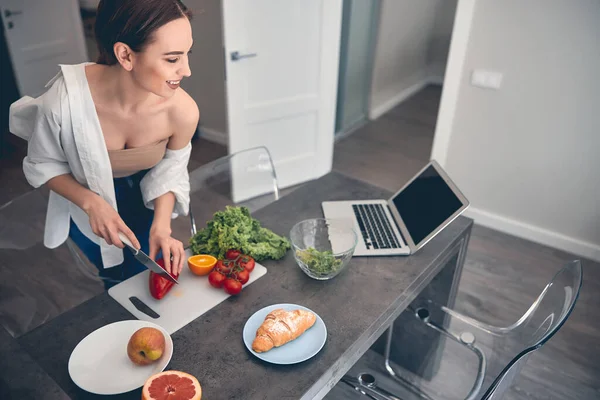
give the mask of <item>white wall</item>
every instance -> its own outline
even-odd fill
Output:
[[[184,4],[194,12],[194,16],[191,22],[192,26],[194,42],[192,52],[190,56],[190,64],[192,76],[182,81],[182,86],[192,97],[197,102],[200,112],[200,126],[201,134],[209,139],[225,144],[227,143],[227,108],[226,103],[224,51],[223,46],[221,0],[186,0]]]
[[[600,261],[600,80],[597,75],[600,70],[600,2],[593,0],[566,1],[562,0],[503,0],[459,0],[457,27],[453,40],[432,155],[441,163],[471,201],[472,207],[468,214],[478,223]],[[475,67],[502,72],[504,76],[500,90],[481,89],[470,85],[470,74]]]
[[[429,44],[427,61],[429,68],[429,72],[430,76],[442,78],[444,76],[451,39],[453,26],[457,3],[457,0],[439,0],[435,9],[435,17]]]
[[[451,31],[455,0],[381,0],[379,27],[373,67],[369,115],[371,119],[377,118],[419,90],[426,84],[432,81],[441,81]],[[437,67],[431,67],[434,62]]]

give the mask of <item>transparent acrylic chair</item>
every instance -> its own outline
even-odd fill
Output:
[[[484,323],[445,307],[429,301],[409,309],[425,325],[474,353],[479,360],[478,373],[466,399],[501,399],[525,364],[530,354],[542,346],[562,327],[574,308],[581,289],[583,272],[581,262],[576,260],[570,262],[556,274],[528,310],[514,323],[505,327],[499,327]],[[411,392],[425,399],[432,399],[436,397],[421,389],[418,383],[411,379],[407,379],[390,361],[390,351],[394,325],[388,329],[385,353],[385,369],[388,374]],[[439,311],[448,317],[446,323],[431,320],[432,311]]]
[[[0,223],[4,223],[0,228],[0,249],[18,249],[25,250],[43,244],[44,230],[49,193],[48,188],[40,187],[18,197],[0,207]],[[91,264],[71,239],[67,238],[66,242],[57,249],[67,248],[71,257],[67,260],[85,277],[97,281],[104,281],[112,283],[117,283],[121,281],[98,276],[96,267]]]
[[[55,249],[47,249],[43,243],[46,215],[49,193],[47,189],[42,187],[26,193],[0,206],[0,271],[3,275],[0,284],[0,322],[14,336],[19,336],[56,315],[100,292],[102,286],[93,266],[85,263],[67,243]],[[67,290],[67,295],[59,294]]]
[[[0,249],[25,250],[43,241],[44,229],[48,197],[48,191],[43,189],[37,189],[26,193],[0,206]]]
[[[190,197],[189,224],[180,218],[173,222],[173,235],[186,244],[191,232],[192,237],[208,221],[212,219],[215,212],[223,209],[227,206],[245,206],[252,213],[279,199],[280,195],[275,167],[271,155],[266,147],[261,146],[244,150],[227,155],[203,165],[190,172]]]

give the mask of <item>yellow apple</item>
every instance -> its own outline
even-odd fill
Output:
[[[163,333],[158,329],[150,327],[145,327],[136,331],[131,337],[128,343],[127,349],[127,353],[132,362],[138,365],[147,365],[159,360],[165,350],[165,339]]]

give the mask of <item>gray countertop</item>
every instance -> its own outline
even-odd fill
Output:
[[[174,354],[167,369],[182,370],[197,377],[203,387],[203,399],[307,399],[322,398],[442,268],[440,260],[471,228],[472,220],[460,217],[415,255],[404,257],[354,257],[346,270],[330,281],[317,281],[306,276],[296,264],[290,251],[283,260],[262,262],[269,271],[266,275],[243,290],[240,296],[230,298],[173,334]],[[96,329],[112,322],[134,318],[105,292],[104,293],[54,319],[0,349],[9,355],[13,353],[20,355],[13,375],[34,373],[41,378],[35,381],[41,393],[47,386],[47,398],[65,399],[65,394],[74,399],[94,397],[78,388],[70,379],[67,368],[69,356],[79,341]],[[276,303],[296,303],[312,309],[321,316],[328,328],[327,342],[321,351],[311,359],[295,365],[273,365],[256,358],[245,348],[242,338],[242,329],[247,319],[257,310]],[[286,237],[292,226],[300,220],[322,216],[320,201],[325,200],[388,198],[388,192],[337,173],[331,173],[300,188],[253,215],[265,226]],[[141,389],[114,398],[140,399]],[[9,390],[14,387],[8,382]]]
[[[0,327],[0,399],[5,400],[46,399],[66,400],[70,398],[48,375],[31,357],[3,327]]]

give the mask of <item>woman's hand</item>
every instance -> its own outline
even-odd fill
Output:
[[[114,245],[120,248],[125,248],[118,235],[120,231],[126,236],[137,249],[141,248],[140,244],[135,235],[124,222],[114,208],[107,203],[102,197],[95,196],[94,200],[83,210],[89,215],[89,220],[93,233],[102,238],[110,245]]]
[[[171,230],[167,228],[162,228],[153,224],[150,233],[149,241],[150,251],[149,257],[154,260],[159,250],[162,250],[162,254],[166,270],[173,275],[178,276],[182,271],[185,259],[185,251],[182,242],[179,241],[171,237]]]

